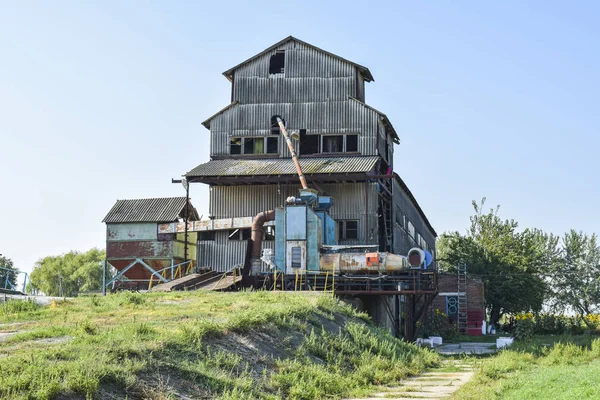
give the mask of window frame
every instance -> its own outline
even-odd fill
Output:
[[[267,155],[272,156],[280,154],[280,146],[279,136],[275,135],[267,135],[265,136],[249,136],[245,137],[239,136],[235,136],[229,137],[229,155],[240,156],[254,156]],[[268,143],[269,139],[273,140],[274,138],[277,142],[277,152],[268,152]],[[254,141],[253,145],[254,153],[246,153],[246,139],[251,139]],[[237,139],[241,140],[239,145],[237,145],[240,149],[240,153],[231,153],[232,146],[232,142]],[[262,140],[263,153],[256,153],[256,146],[257,144],[256,139]]]
[[[349,219],[345,220],[337,220],[338,226],[338,240],[359,240],[359,219]],[[356,223],[356,228],[352,228],[349,230],[356,233],[356,237],[348,237],[348,228],[347,226],[348,222]]]

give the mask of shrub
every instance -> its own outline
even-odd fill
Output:
[[[530,313],[526,313],[524,314],[517,314],[515,317],[516,322],[515,337],[519,340],[525,341],[530,340],[534,333],[534,316]]]

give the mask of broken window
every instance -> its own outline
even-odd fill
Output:
[[[306,129],[300,129],[300,154],[302,155],[315,154],[319,153],[319,147],[320,135],[307,135]]]
[[[229,240],[249,240],[251,236],[251,229],[247,228],[241,228],[237,229],[231,230],[229,232],[229,237],[228,235]]]
[[[269,70],[269,74],[282,74],[284,73],[285,61],[285,52],[283,51],[276,51],[276,53],[272,55],[271,55],[270,59]]]
[[[358,220],[338,220],[338,240],[351,239],[358,239]]]
[[[275,227],[273,226],[266,226],[264,232],[265,232],[264,239],[266,241],[274,241],[275,239]]]
[[[230,141],[230,154],[241,154],[242,142],[242,138],[231,138]]]
[[[266,152],[268,154],[276,154],[279,152],[278,143],[278,137],[267,137],[267,141]]]
[[[198,240],[201,241],[214,241],[215,239],[215,231],[199,231],[198,234]]]
[[[346,135],[346,152],[357,152],[358,150],[358,135]]]
[[[284,126],[285,127],[286,127],[286,123],[284,119],[281,117],[276,115],[271,118],[271,135],[279,136],[281,133],[280,127],[277,118],[280,118]]]
[[[323,136],[323,153],[336,153],[343,152],[343,135],[332,135],[328,136]]]

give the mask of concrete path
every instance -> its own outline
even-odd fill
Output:
[[[463,342],[456,344],[444,344],[435,348],[440,354],[447,355],[457,355],[461,354],[472,355],[491,354],[497,351],[495,343],[475,342]]]
[[[401,382],[401,385],[394,387],[382,387],[370,397],[362,400],[379,400],[383,399],[402,400],[412,400],[417,399],[438,400],[447,399],[464,384],[470,380],[473,375],[473,367],[468,364],[462,364],[459,362],[448,361],[445,367],[454,366],[462,370],[458,372],[431,371],[418,376],[407,379]]]
[[[3,303],[9,299],[13,300],[32,301],[41,305],[48,305],[55,301],[60,301],[73,299],[68,297],[60,297],[40,296],[20,295],[16,295],[0,294],[0,304]]]

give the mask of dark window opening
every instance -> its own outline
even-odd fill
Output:
[[[286,127],[286,123],[284,119],[281,117],[277,115],[276,115],[271,118],[271,134],[277,136],[279,136],[281,133],[280,127],[277,118],[281,119],[284,126],[285,127]]]
[[[161,234],[159,232],[158,237],[158,241],[171,241],[175,240],[175,235],[176,234],[172,233]]]
[[[292,247],[291,252],[291,264],[292,268],[301,268],[302,266],[302,251],[301,247]]]
[[[280,74],[284,73],[285,61],[285,52],[283,51],[277,51],[275,54],[270,57],[269,73],[272,74]]]
[[[275,227],[273,226],[267,226],[265,227],[265,231],[264,240],[267,241],[274,241],[275,239]]]
[[[198,234],[198,240],[201,241],[214,241],[215,239],[215,231],[199,231]]]
[[[231,138],[230,141],[230,154],[241,154],[242,143],[242,139],[240,138]]]
[[[357,152],[358,150],[358,135],[347,135],[346,138],[346,152]]]
[[[300,129],[300,154],[303,155],[311,154],[315,154],[319,153],[319,147],[320,135],[307,135],[306,129]]]
[[[268,154],[276,154],[279,152],[278,145],[278,137],[267,137],[267,141],[266,152]]]
[[[347,239],[358,239],[358,220],[338,220],[338,239],[342,240]]]
[[[243,228],[245,229],[238,229],[230,230],[229,233],[229,237],[228,235],[229,240],[249,240],[251,236],[251,229],[247,228]]]
[[[264,152],[264,138],[244,138],[244,154],[263,154]]]
[[[334,153],[343,152],[343,135],[334,135],[330,136],[323,136],[323,153]]]

